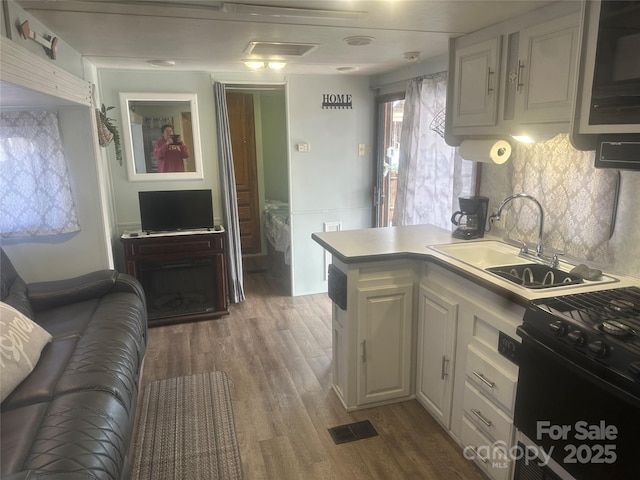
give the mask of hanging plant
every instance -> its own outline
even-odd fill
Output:
[[[114,142],[116,157],[121,167],[123,164],[121,146],[119,133],[116,127],[112,122],[116,121],[106,115],[108,111],[115,108],[114,106],[106,107],[103,103],[101,109],[96,109],[96,115],[98,127],[98,134],[99,144],[103,147],[107,147],[112,141]]]

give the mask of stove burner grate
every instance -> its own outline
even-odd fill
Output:
[[[538,307],[555,315],[559,314],[599,328],[604,333],[623,337],[633,335],[640,331],[640,288],[636,287],[621,288],[561,296],[538,300],[534,302]]]

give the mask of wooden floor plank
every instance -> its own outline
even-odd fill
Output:
[[[156,327],[149,330],[149,341],[142,381],[143,387],[154,380],[217,370],[225,371],[228,375],[245,478],[249,480],[316,480],[368,480],[372,479],[477,480],[486,478],[473,464],[463,458],[460,449],[432,417],[415,401],[347,413],[331,387],[331,303],[326,294],[292,297],[283,295],[277,282],[258,267],[255,273],[245,275],[245,302],[230,306],[230,314],[220,319]],[[377,437],[336,446],[328,432],[328,428],[369,419],[379,433]]]

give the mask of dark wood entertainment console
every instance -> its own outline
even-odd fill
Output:
[[[223,229],[219,231],[211,231],[169,234],[148,234],[144,233],[124,234],[121,239],[124,246],[127,273],[138,279],[141,283],[145,292],[150,327],[166,324],[201,320],[219,317],[228,314],[226,275],[226,233]]]

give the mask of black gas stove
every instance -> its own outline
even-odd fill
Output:
[[[605,478],[637,478],[638,433],[640,429],[640,287],[624,287],[593,292],[572,294],[536,300],[529,306],[517,331],[522,340],[519,358],[519,373],[514,414],[514,424],[518,430],[520,440],[532,444],[539,459],[541,450],[547,452],[556,463],[551,465],[517,459],[514,479],[521,480],[536,478],[574,478],[578,480],[599,480]],[[559,476],[546,476],[549,471]]]
[[[560,342],[584,356],[584,360],[598,363],[640,384],[640,287],[626,287],[592,292],[573,294],[535,300],[524,316],[525,329],[532,328],[540,335],[548,339],[544,343],[552,345]]]

